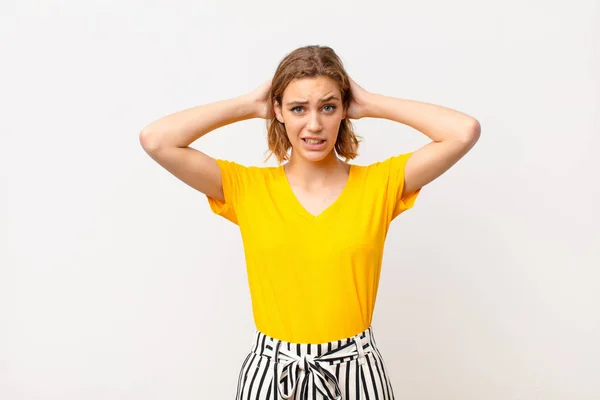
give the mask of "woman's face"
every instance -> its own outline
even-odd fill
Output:
[[[300,157],[313,162],[320,161],[329,156],[335,156],[334,149],[338,134],[341,121],[345,118],[346,113],[343,107],[340,89],[335,81],[328,77],[318,76],[320,77],[294,79],[288,85],[283,92],[281,105],[274,103],[275,114],[278,121],[285,124],[286,133],[292,146],[292,157]]]

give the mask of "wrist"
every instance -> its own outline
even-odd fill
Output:
[[[366,97],[364,108],[364,117],[373,118],[381,118],[381,108],[380,106],[385,96],[375,93],[369,93]]]
[[[240,96],[235,99],[240,112],[246,119],[257,118],[259,114],[258,111],[258,102],[249,94],[245,94]]]

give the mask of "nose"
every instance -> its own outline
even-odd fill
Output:
[[[309,123],[308,121],[307,129],[311,131],[312,132],[319,132],[322,128],[322,126],[320,122],[319,115],[318,113],[312,113],[309,117]]]

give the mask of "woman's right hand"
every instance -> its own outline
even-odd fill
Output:
[[[269,119],[273,118],[271,111],[272,107],[269,103],[270,99],[270,93],[272,81],[269,79],[260,86],[251,92],[247,94],[248,97],[255,107],[255,117],[258,118]]]

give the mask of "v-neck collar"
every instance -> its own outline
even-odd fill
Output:
[[[284,187],[283,191],[288,198],[292,208],[296,212],[306,219],[314,221],[320,220],[331,214],[341,207],[341,204],[348,195],[348,193],[352,187],[353,183],[353,177],[355,174],[355,167],[353,164],[349,164],[349,174],[345,185],[342,191],[335,201],[320,213],[317,215],[310,213],[302,204],[298,199],[290,184],[284,169],[284,165],[283,164],[278,167],[280,176]]]

